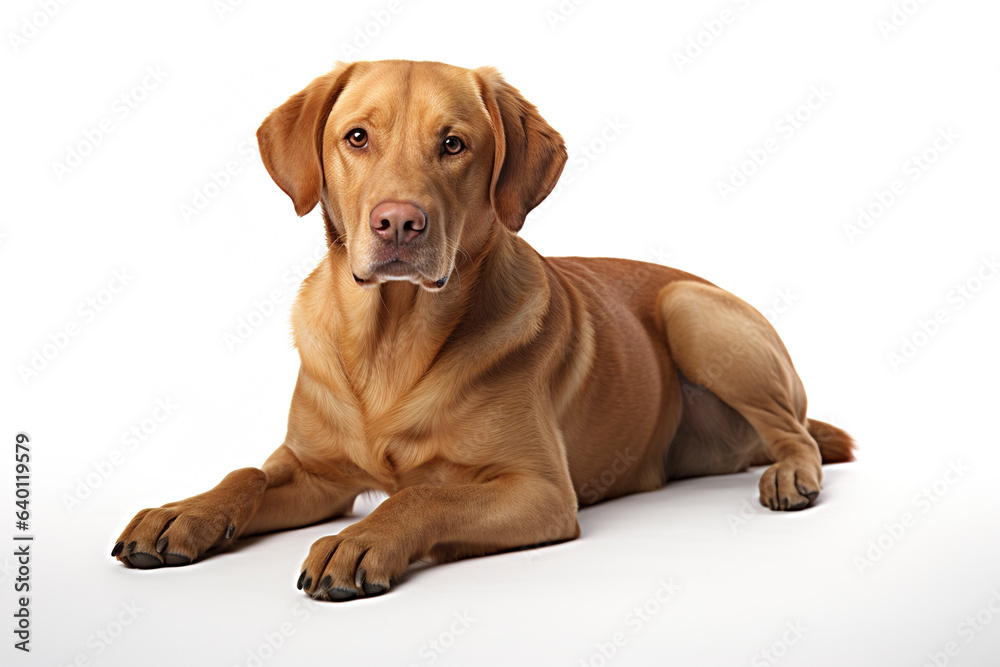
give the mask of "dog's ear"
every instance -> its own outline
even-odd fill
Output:
[[[313,80],[306,88],[291,97],[267,117],[257,131],[257,136],[261,157],[268,172],[276,183],[292,200],[297,214],[303,216],[312,210],[319,200],[324,182],[322,159],[322,138],[327,119],[337,98],[348,80],[353,64],[338,63],[334,70]]]
[[[541,202],[553,190],[567,159],[567,153],[562,136],[542,118],[534,105],[529,102],[492,67],[484,67],[476,70],[482,98],[492,122],[495,142],[494,166],[490,190],[491,201],[498,218],[514,232],[520,230],[527,214]]]

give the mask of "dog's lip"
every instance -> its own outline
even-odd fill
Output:
[[[438,279],[427,279],[411,265],[400,260],[394,260],[382,265],[367,278],[362,278],[352,273],[353,278],[359,286],[366,286],[387,280],[408,280],[416,284],[420,284],[423,288],[429,291],[439,291],[444,288],[450,277],[450,273]]]
[[[373,267],[372,275],[380,277],[407,277],[421,274],[412,263],[396,258],[380,263]]]
[[[365,278],[356,273],[352,274],[356,282],[361,285],[388,280],[412,280],[417,279],[423,282],[424,277],[421,271],[412,263],[397,257],[375,262],[370,266]]]
[[[449,280],[451,271],[439,278],[426,275],[417,265],[401,258],[397,255],[394,257],[371,263],[367,276],[363,278],[356,273],[351,274],[358,286],[369,286],[388,281],[409,281],[420,285],[429,291],[438,291],[444,288]]]

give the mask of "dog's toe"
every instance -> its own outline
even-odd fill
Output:
[[[381,595],[389,590],[393,581],[404,573],[409,561],[407,555],[394,547],[391,541],[378,533],[352,526],[338,535],[321,538],[313,546],[305,562],[297,584],[304,592],[318,600],[345,601]]]
[[[182,566],[192,563],[210,550],[227,547],[233,543],[237,527],[225,513],[199,508],[188,510],[183,503],[172,503],[161,508],[142,510],[128,526],[112,550],[112,556],[129,566],[141,569],[151,569],[163,566]]]
[[[388,590],[387,586],[365,582],[363,586],[364,591],[366,596],[374,597],[380,595],[384,593]]]
[[[193,561],[191,558],[182,554],[168,553],[163,556],[165,564],[171,566],[180,566],[189,564]]]
[[[133,566],[140,569],[151,569],[161,567],[164,563],[157,557],[147,553],[141,552],[136,552],[129,554],[128,559]]]
[[[359,593],[357,589],[351,588],[347,588],[333,587],[326,592],[330,600],[335,601],[348,601],[359,597]]]
[[[763,473],[759,484],[761,504],[775,511],[797,511],[811,506],[818,496],[820,489],[818,466],[809,462],[803,463],[790,460],[785,460],[774,464]]]

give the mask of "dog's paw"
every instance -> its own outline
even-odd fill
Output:
[[[142,510],[129,522],[110,554],[127,566],[142,569],[151,569],[166,566],[188,565],[209,551],[229,547],[244,529],[263,495],[266,479],[264,473],[255,469],[245,469],[232,473],[212,491],[178,502],[169,503],[159,508]]]
[[[813,504],[820,491],[820,473],[816,464],[785,459],[774,464],[763,473],[759,484],[761,504],[773,510],[795,511],[807,508]]]
[[[385,535],[365,527],[363,521],[346,528],[337,535],[323,537],[315,542],[303,564],[297,583],[298,587],[316,600],[347,601],[362,597],[373,597],[386,592],[405,571],[409,564],[409,557],[398,545]]]
[[[233,540],[237,526],[228,516],[215,512],[206,512],[197,508],[185,510],[183,502],[154,509],[146,509],[139,512],[119,538],[111,554],[128,566],[145,569],[189,564],[214,547],[220,547]]]

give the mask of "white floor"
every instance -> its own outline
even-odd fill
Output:
[[[995,511],[990,522],[984,508],[1000,506],[996,485],[960,461],[957,473],[944,464],[937,475],[914,481],[857,463],[827,466],[821,503],[801,513],[773,513],[757,505],[755,493],[758,472],[677,482],[660,491],[606,503],[580,512],[582,539],[562,545],[414,570],[403,583],[383,597],[338,604],[312,602],[294,588],[298,567],[312,540],[345,526],[351,519],[252,540],[238,550],[188,567],[140,572],[119,566],[105,553],[125,516],[115,495],[94,499],[88,519],[64,526],[71,534],[36,543],[33,652],[31,664],[262,665],[338,664],[345,665],[771,665],[923,665],[936,653],[937,664],[995,665],[1000,650],[1000,554]]]
[[[4,3],[8,46],[0,50],[5,158],[0,165],[0,442],[0,638],[0,665],[151,667],[396,666],[676,666],[995,667],[1000,664],[1000,459],[997,412],[1000,371],[1000,199],[996,181],[999,139],[1000,2],[975,1],[703,2],[508,0],[502,6],[453,0],[345,2],[204,0],[170,2],[16,0]],[[415,570],[387,596],[341,604],[311,603],[294,585],[311,542],[346,525],[347,520],[253,540],[237,551],[183,568],[142,572],[123,568],[108,554],[135,511],[203,492],[234,468],[260,464],[282,441],[299,361],[289,337],[289,304],[325,243],[319,210],[300,220],[257,156],[253,134],[266,114],[339,59],[405,58],[499,67],[566,139],[571,158],[557,188],[521,232],[542,255],[604,255],[665,263],[704,277],[744,298],[773,321],[808,391],[810,415],[846,428],[860,443],[858,463],[828,467],[819,506],[800,513],[770,513],[756,503],[758,471],[683,482],[581,512],[582,539],[553,547]],[[23,429],[32,436],[31,655],[22,655],[13,645],[12,436]],[[690,67],[678,68],[676,55],[719,29],[721,12],[733,19]],[[344,51],[390,7],[402,8],[360,54]],[[557,7],[576,9],[558,28],[545,16]],[[811,103],[817,85],[834,94],[821,108]],[[739,192],[722,198],[718,187],[743,177]],[[80,152],[83,160],[66,175],[63,163]],[[166,72],[162,87],[147,71]]]

